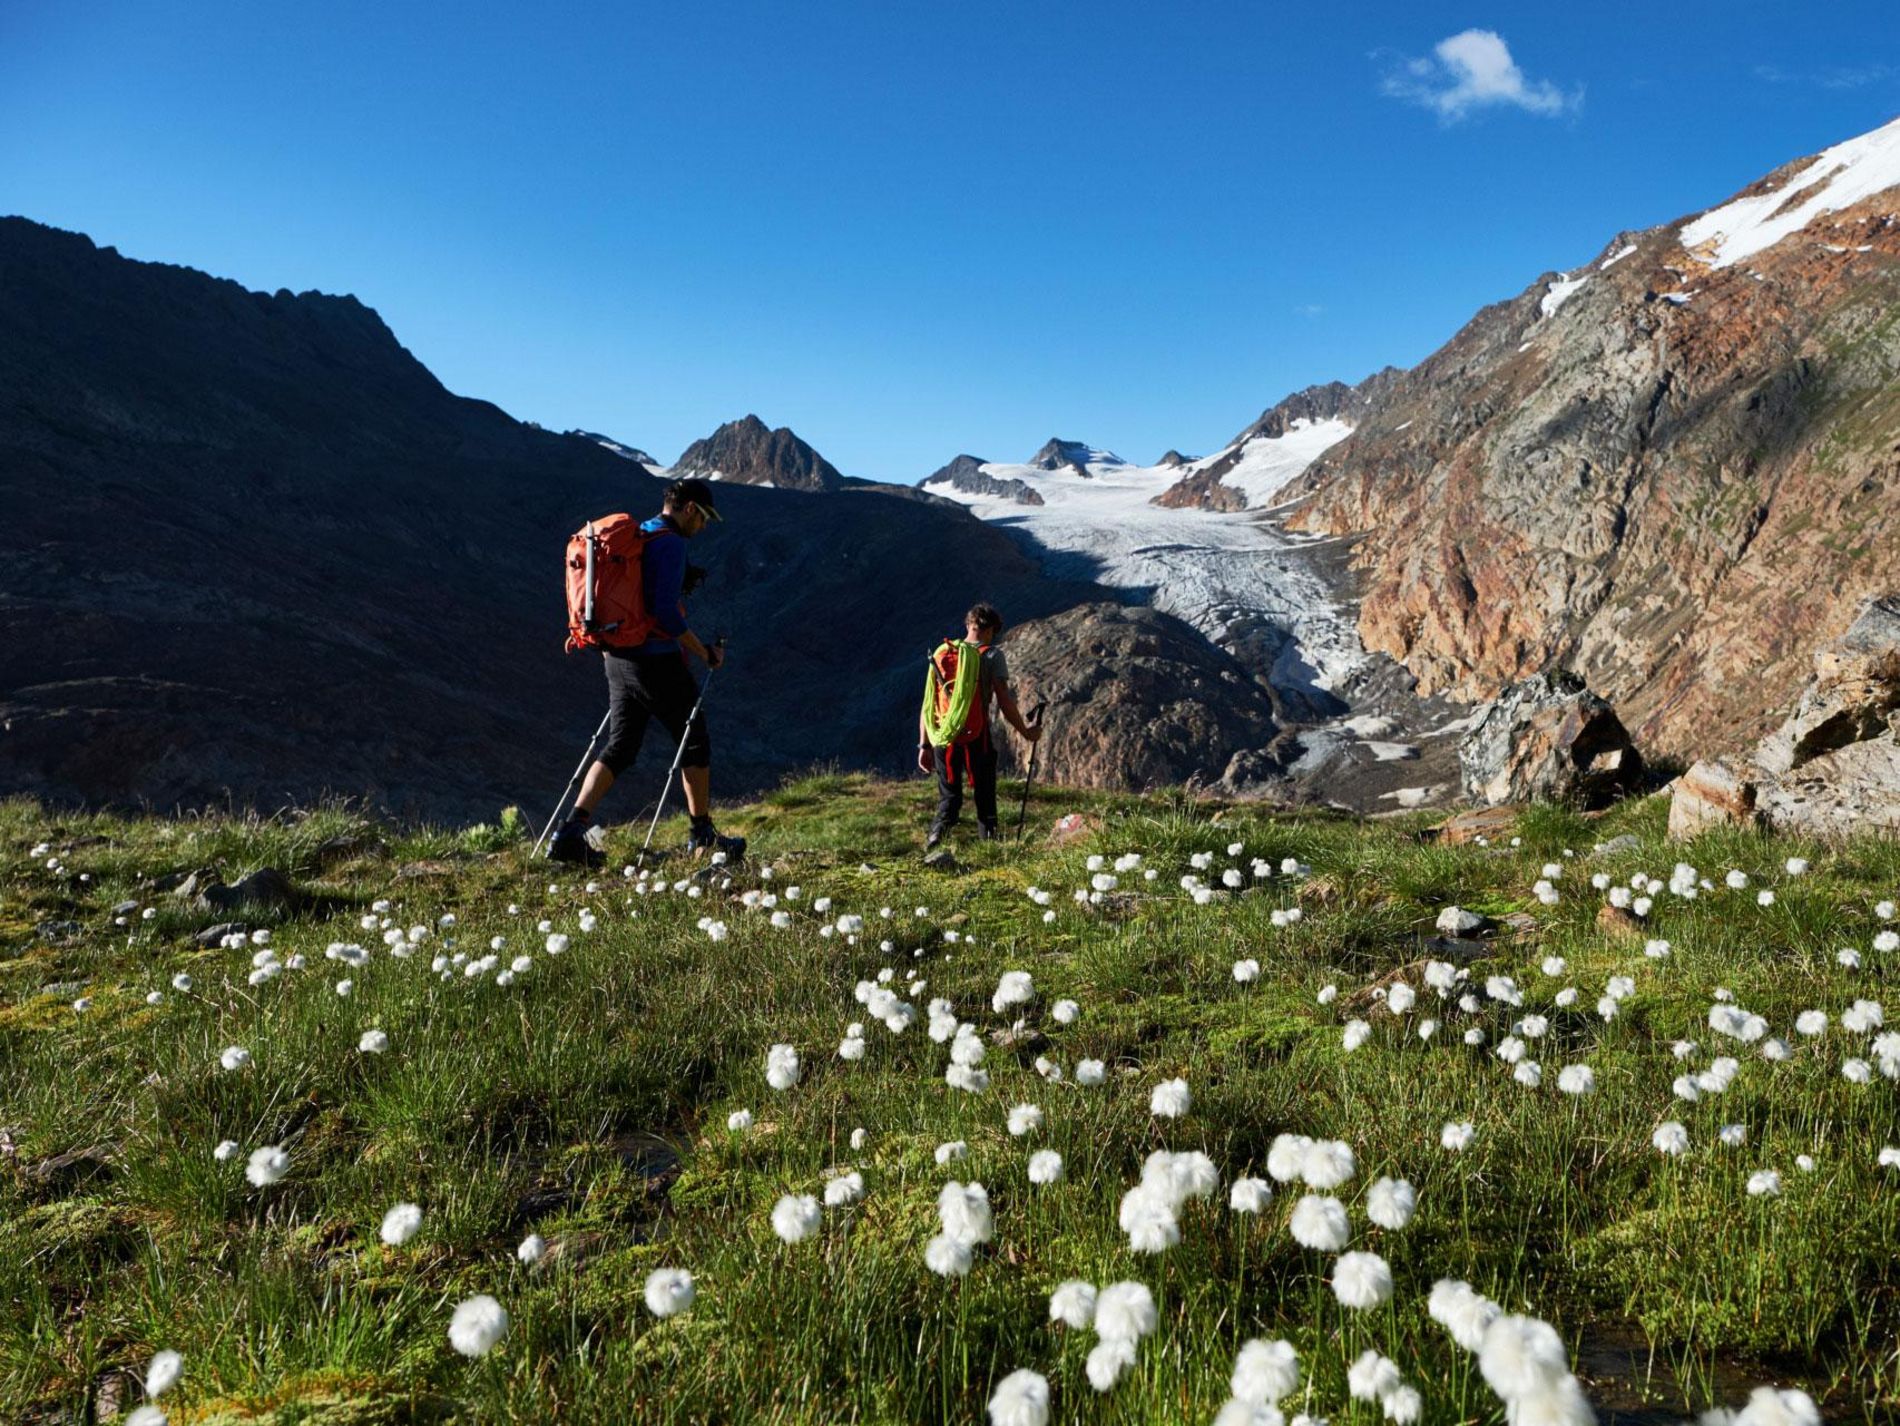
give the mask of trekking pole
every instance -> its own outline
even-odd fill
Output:
[[[675,776],[679,771],[686,744],[694,722],[698,717],[710,687],[710,681],[718,669],[709,668],[698,696],[683,726],[681,738],[652,818],[640,855],[643,861],[647,856]],[[723,654],[726,644],[725,635],[718,635],[713,646]]]
[[[535,844],[531,855],[538,855],[571,795],[594,759],[595,749],[600,740],[606,733],[612,712],[604,717],[590,741],[586,752]]]
[[[1028,800],[1033,778],[1040,739],[1031,744],[1031,754],[1027,769],[1016,831],[1019,842],[1023,834]],[[1043,720],[1046,702],[1040,702],[1031,712],[1030,723],[1039,730]]]

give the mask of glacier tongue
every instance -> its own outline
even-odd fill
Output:
[[[1072,469],[1049,471],[1027,464],[986,463],[981,470],[998,479],[1022,480],[1043,498],[1040,507],[945,489],[987,521],[1020,531],[1047,551],[1052,570],[1123,590],[1187,622],[1233,653],[1257,676],[1316,712],[1336,703],[1327,696],[1368,665],[1352,612],[1333,595],[1312,546],[1331,543],[1288,534],[1256,512],[1227,513],[1158,507],[1149,502],[1195,467],[1144,467],[1105,463],[1088,465],[1085,480]],[[1257,505],[1270,500],[1330,445],[1350,434],[1351,426],[1338,420],[1295,423],[1284,437],[1249,440],[1238,465],[1223,478]]]

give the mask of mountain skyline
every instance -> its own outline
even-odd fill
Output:
[[[1231,436],[1233,413],[1314,384],[1417,363],[1474,309],[1590,256],[1603,233],[1647,226],[1717,200],[1774,165],[1879,125],[1900,109],[1900,74],[1878,63],[1892,32],[1880,6],[1844,4],[1823,28],[1730,10],[1692,46],[1630,46],[1631,12],[1511,16],[1496,32],[1465,11],[1375,4],[1306,28],[1221,6],[1101,7],[1089,28],[1051,12],[901,14],[841,7],[648,12],[581,4],[473,25],[343,3],[320,19],[213,5],[116,7],[109,23],[53,9],[13,16],[0,68],[0,206],[153,259],[198,265],[267,292],[288,285],[355,294],[384,315],[442,381],[551,429],[600,429],[668,456],[746,410],[794,428],[850,477],[914,482],[959,449],[1019,459],[1055,430],[1146,461],[1169,448],[1209,452]]]

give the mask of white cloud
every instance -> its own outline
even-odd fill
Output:
[[[1386,94],[1431,108],[1448,122],[1460,120],[1476,109],[1508,104],[1539,116],[1556,117],[1581,106],[1582,90],[1567,94],[1547,80],[1529,81],[1513,58],[1504,39],[1492,30],[1470,29],[1438,42],[1431,57],[1410,58],[1385,77],[1381,87]]]

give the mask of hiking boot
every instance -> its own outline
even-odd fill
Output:
[[[710,820],[694,822],[689,832],[686,848],[689,854],[698,855],[713,853],[723,853],[727,862],[735,862],[743,858],[747,844],[745,838],[719,835]]]
[[[998,826],[994,824],[986,824],[979,827],[979,840],[987,842],[993,842],[1002,840]]]
[[[923,851],[927,854],[935,850],[943,841],[947,830],[940,826],[933,824],[928,831]]]
[[[551,861],[597,868],[605,863],[604,854],[592,846],[587,839],[588,823],[582,820],[570,819],[562,825],[549,844],[546,854]]]

